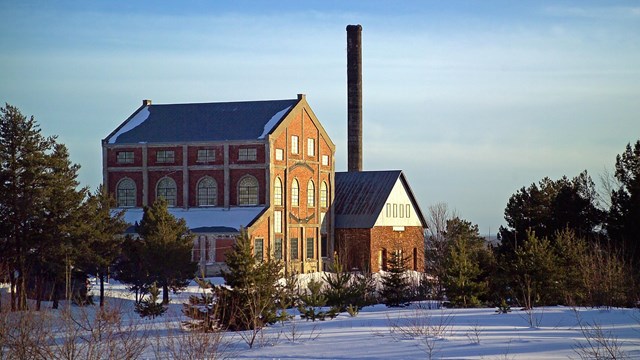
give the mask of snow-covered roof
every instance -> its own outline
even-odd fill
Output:
[[[231,232],[238,231],[242,227],[247,227],[264,211],[264,207],[260,207],[208,208],[191,208],[187,209],[181,208],[169,208],[169,212],[175,217],[185,219],[188,227],[195,232]],[[141,221],[143,214],[143,208],[131,208],[126,210],[124,217],[125,221],[132,225]]]
[[[299,100],[295,99],[280,100],[209,103],[175,104],[163,104],[157,105],[145,104],[126,120],[104,140],[109,144],[163,143],[178,142],[220,141],[231,140],[260,140],[265,138],[282,120],[290,110]]]

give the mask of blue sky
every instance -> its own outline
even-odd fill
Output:
[[[302,92],[337,146],[337,171],[346,169],[346,24],[363,24],[364,166],[365,170],[404,169],[424,211],[429,205],[444,201],[462,217],[478,224],[482,233],[496,233],[508,198],[517,190],[547,176],[556,179],[564,175],[572,177],[587,169],[596,182],[606,168],[610,169],[626,144],[640,139],[640,6],[637,2],[543,1],[276,1],[184,1],[165,4],[149,1],[0,1],[0,102],[18,106],[24,114],[34,115],[46,135],[56,134],[70,148],[72,160],[81,165],[80,181],[94,189],[101,181],[101,140],[133,112],[145,98],[157,103],[206,102],[294,98]]]

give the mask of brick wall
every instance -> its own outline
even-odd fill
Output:
[[[405,227],[403,231],[394,231],[392,227],[375,227],[371,229],[336,229],[335,233],[336,243],[336,249],[342,261],[346,261],[350,268],[357,268],[361,269],[367,266],[374,272],[380,271],[384,266],[385,260],[383,255],[382,264],[380,261],[380,251],[388,257],[392,251],[399,249],[403,250],[404,257],[411,257],[407,267],[411,270],[424,271],[424,240],[423,229],[420,227]]]

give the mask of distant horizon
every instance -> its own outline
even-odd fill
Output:
[[[529,1],[445,2],[400,1],[391,6],[383,1],[324,1],[267,3],[255,0],[225,3],[192,0],[185,3],[171,3],[112,1],[108,2],[9,0],[3,2],[0,25],[0,100],[19,108],[24,115],[36,117],[44,135],[55,135],[68,146],[72,161],[81,165],[79,181],[94,190],[102,181],[101,141],[149,98],[154,104],[289,99],[302,92],[336,146],[336,171],[346,170],[346,25],[361,23],[363,47],[363,170],[403,170],[425,215],[430,205],[444,203],[462,218],[478,225],[481,234],[495,234],[504,222],[504,210],[511,194],[546,177],[556,180],[565,175],[571,179],[586,169],[596,183],[604,172],[614,168],[615,157],[640,138],[640,42],[640,6],[634,1],[597,2],[587,1]]]

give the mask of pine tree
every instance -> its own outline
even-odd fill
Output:
[[[226,254],[226,263],[228,270],[221,272],[227,286],[216,286],[216,293],[218,304],[216,317],[221,325],[232,331],[252,329],[254,335],[264,326],[277,320],[277,309],[276,300],[279,287],[278,283],[282,267],[281,263],[276,261],[257,261],[253,253],[251,242],[246,231],[242,229],[231,251]],[[250,340],[250,346],[254,343]]]
[[[158,316],[162,316],[166,312],[167,308],[163,303],[158,303],[160,291],[156,284],[154,282],[149,289],[149,297],[136,304],[134,311],[139,314],[141,318],[149,317],[153,319]]]
[[[151,282],[148,269],[144,262],[144,243],[139,239],[137,239],[130,235],[125,235],[122,245],[122,251],[119,257],[114,264],[113,278],[127,285],[128,290],[134,293],[135,297],[135,302],[139,303],[147,292]]]
[[[634,144],[628,143],[624,152],[616,156],[615,171],[615,177],[619,184],[618,188],[613,190],[611,196],[611,207],[609,211],[606,229],[610,238],[616,245],[633,264],[636,268],[636,274],[640,273],[640,139]]]
[[[39,243],[36,250],[32,251],[34,270],[39,270],[35,274],[37,293],[37,309],[40,309],[40,302],[44,297],[42,291],[45,284],[53,286],[54,309],[57,305],[59,289],[70,281],[64,277],[64,273],[73,273],[74,277],[86,284],[87,274],[75,266],[83,252],[77,252],[82,224],[82,204],[88,193],[87,188],[79,188],[77,177],[80,166],[71,163],[66,146],[55,143],[47,157],[49,171],[46,175],[47,185],[44,192],[45,196],[42,210],[42,216],[40,221],[43,231],[38,237]],[[91,299],[87,297],[87,287],[81,284],[75,293],[71,284],[67,284],[65,294],[79,304],[92,303]]]
[[[409,304],[409,298],[408,294],[409,290],[409,283],[405,273],[409,259],[408,257],[403,257],[402,250],[396,250],[391,253],[391,255],[388,261],[388,270],[382,277],[382,285],[381,296],[383,300],[383,303],[389,307],[402,307]]]
[[[183,304],[183,314],[191,319],[182,323],[187,328],[193,330],[205,332],[212,332],[218,329],[215,309],[216,303],[213,291],[213,286],[211,282],[202,278],[196,278],[195,281],[198,285],[201,292],[200,296],[190,295],[188,303]]]
[[[298,308],[301,318],[308,320],[317,321],[315,319],[324,320],[327,314],[327,313],[319,309],[327,304],[327,298],[322,291],[322,282],[313,279],[307,283],[307,290],[303,293],[299,295],[299,301]]]
[[[143,243],[142,261],[145,269],[149,277],[149,281],[157,283],[163,289],[163,304],[169,304],[169,288],[175,292],[184,289],[197,271],[197,263],[191,261],[191,254],[193,247],[193,237],[188,228],[184,219],[177,219],[169,213],[166,200],[160,198],[150,207],[145,207],[143,217],[140,223],[138,231]]]
[[[558,298],[558,275],[560,271],[557,267],[557,260],[550,243],[546,238],[540,239],[532,232],[528,232],[527,237],[527,241],[515,251],[515,257],[507,270],[514,282],[513,287],[514,295],[525,309],[531,309],[535,306],[542,305],[555,305]]]
[[[35,284],[37,299],[42,300],[42,290],[46,281],[59,281],[59,275],[67,258],[65,249],[70,249],[71,237],[74,232],[74,219],[75,213],[84,195],[82,190],[77,189],[78,184],[76,178],[79,166],[71,163],[65,146],[57,143],[55,137],[44,137],[33,117],[27,118],[15,107],[7,104],[0,112],[0,224],[4,265],[16,271],[9,272],[12,310],[27,310],[27,283]]]
[[[445,267],[443,282],[449,300],[454,306],[473,307],[480,305],[480,299],[487,291],[490,270],[487,268],[493,260],[492,254],[486,247],[484,239],[479,236],[477,225],[473,225],[468,221],[456,217],[447,221],[447,228],[445,236],[448,243],[446,256],[444,261]]]
[[[351,303],[351,299],[352,297],[350,284],[352,283],[353,275],[349,272],[344,271],[343,265],[337,255],[334,256],[334,261],[330,269],[331,272],[326,272],[323,277],[327,285],[326,294],[327,300],[327,304],[337,308],[339,312],[344,312]]]
[[[79,263],[87,272],[96,273],[100,283],[100,307],[104,307],[104,283],[110,268],[121,254],[124,240],[123,234],[126,229],[127,225],[123,218],[124,211],[113,212],[115,205],[115,199],[109,195],[105,187],[100,186],[85,202],[82,209],[83,219],[82,233],[80,235],[81,240],[76,248],[80,251]]]

